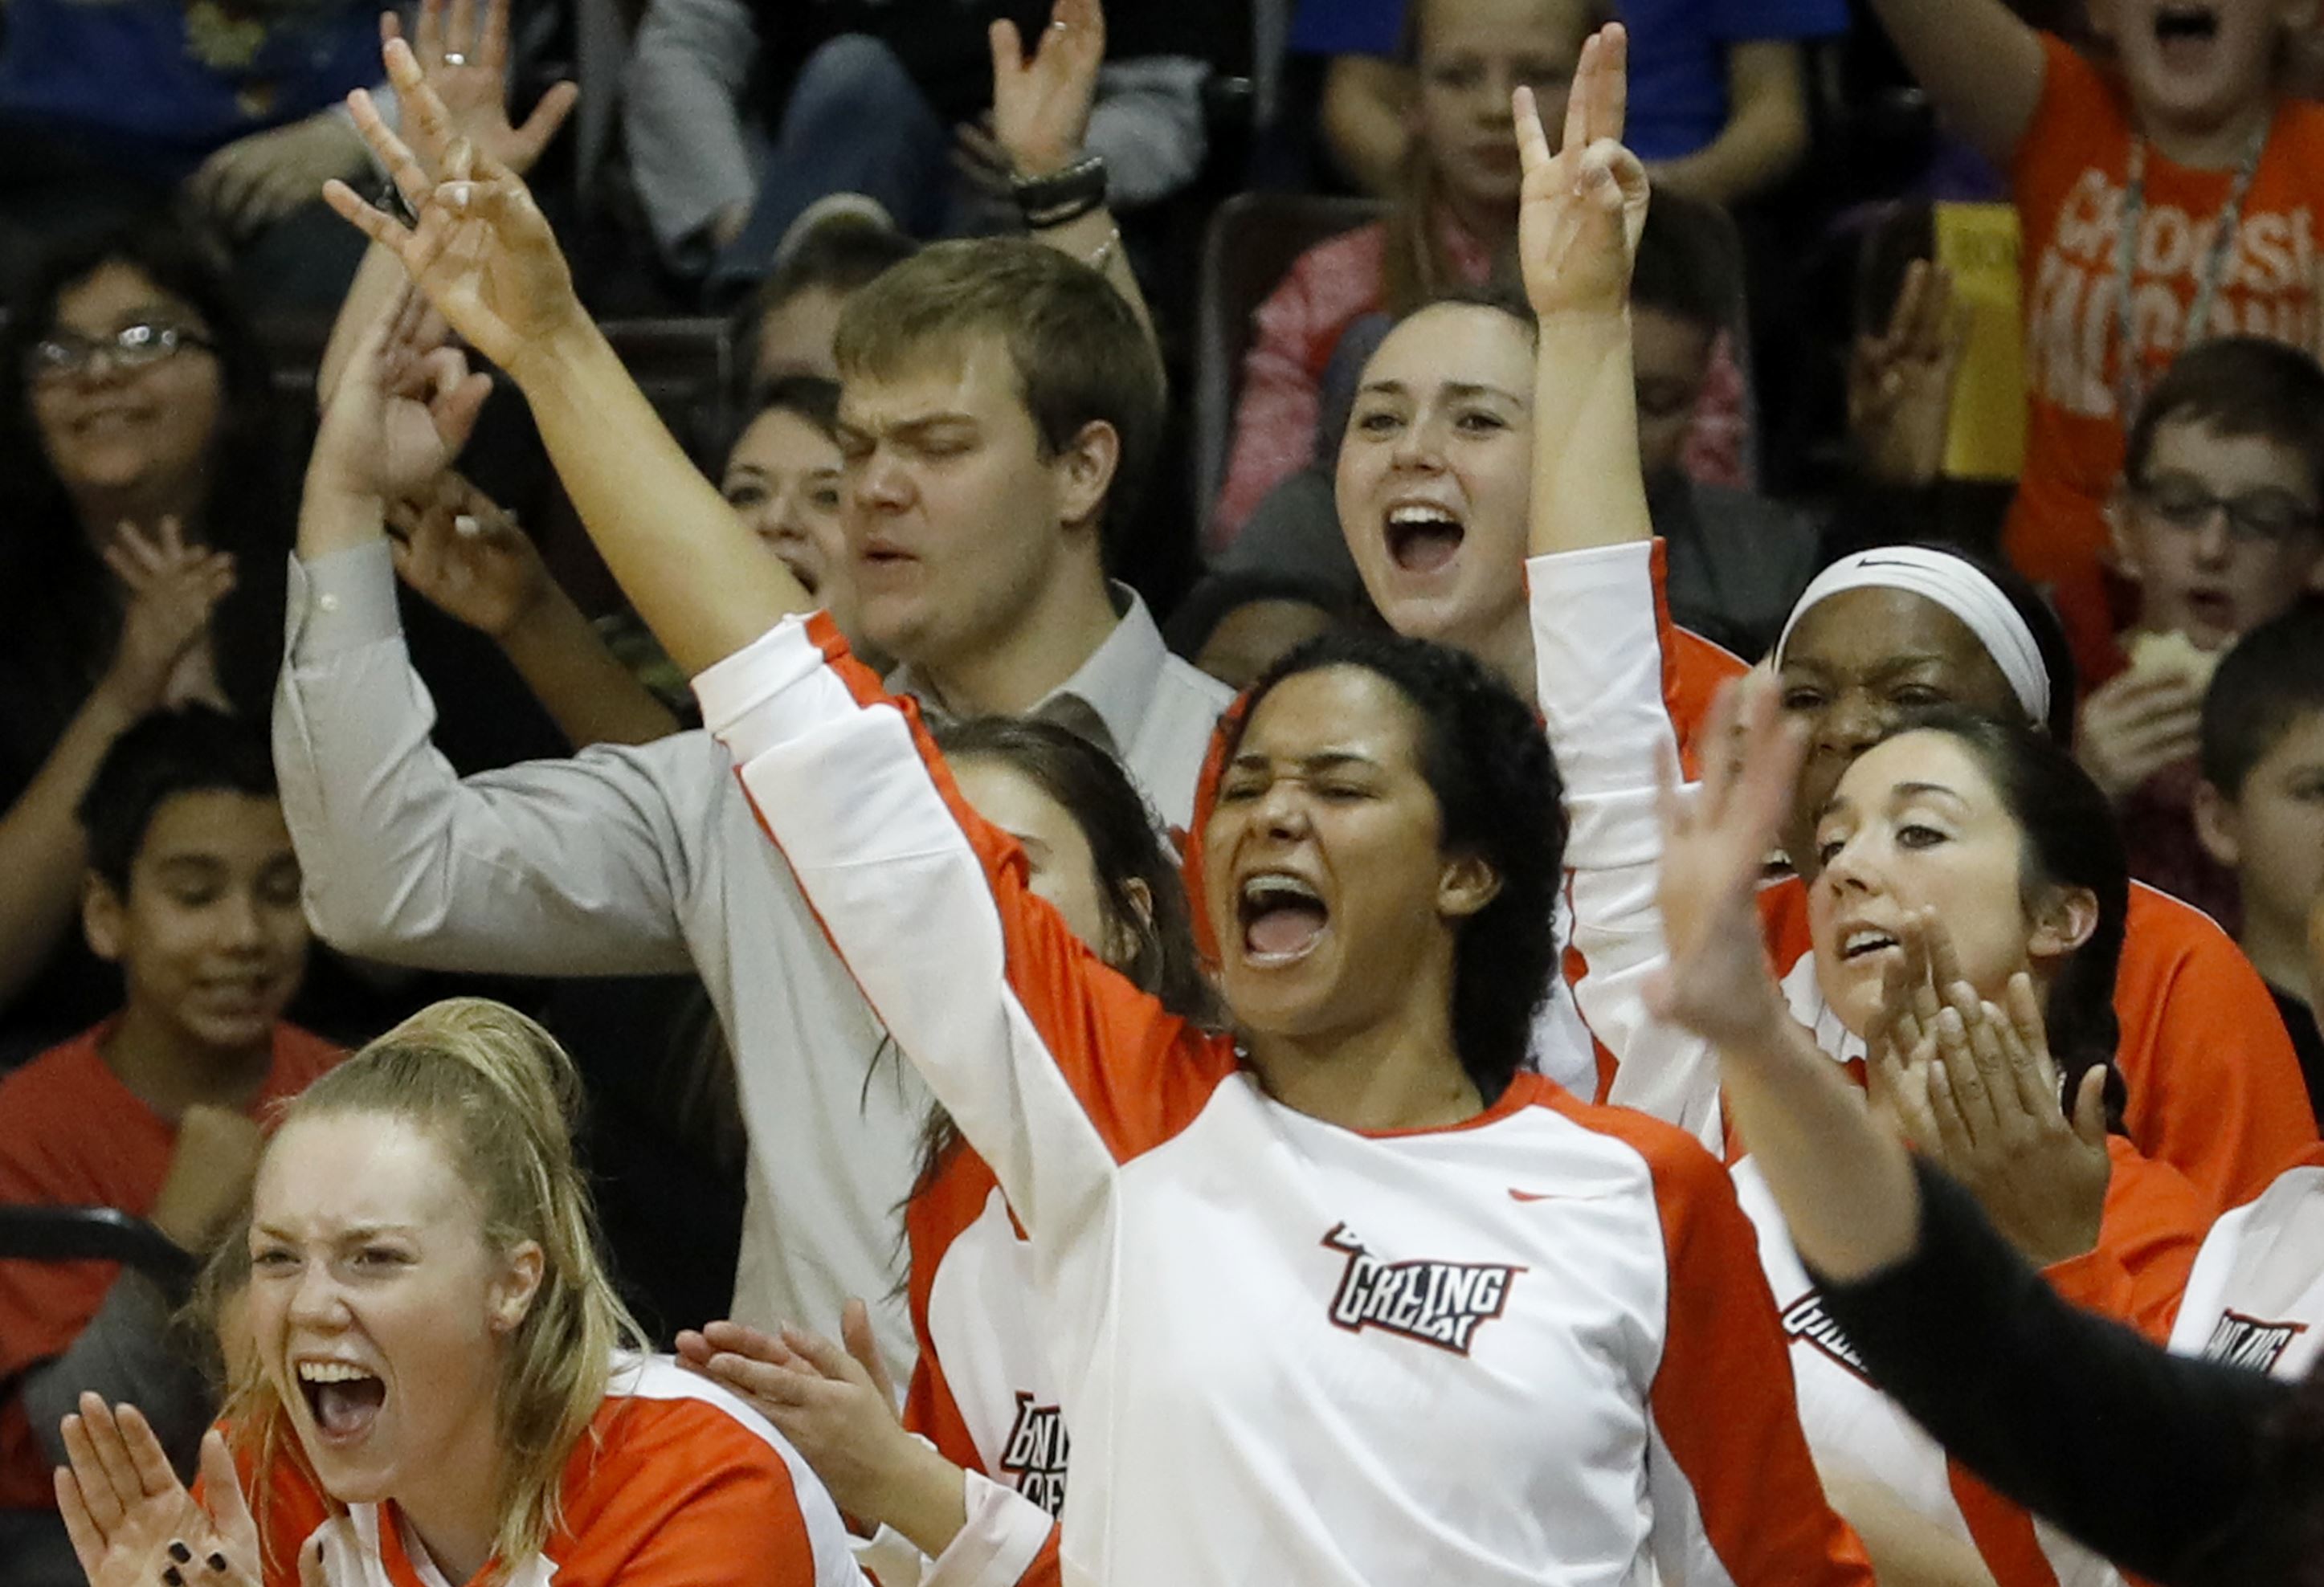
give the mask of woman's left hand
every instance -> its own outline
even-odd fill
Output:
[[[1105,51],[1105,22],[1100,0],[1055,0],[1048,25],[1038,34],[1031,60],[1026,60],[1022,41],[1014,23],[1005,18],[991,23],[989,33],[993,71],[992,138],[1019,177],[1040,177],[1059,171],[1077,159],[1086,133]]]
[[[680,1361],[749,1399],[806,1457],[844,1511],[870,1520],[888,1520],[896,1484],[917,1470],[923,1450],[899,1423],[893,1387],[878,1355],[863,1302],[852,1300],[843,1319],[845,1350],[816,1333],[787,1324],[777,1337],[733,1322],[714,1322],[700,1333],[680,1333],[677,1342]]]
[[[1650,1011],[1719,1046],[1729,1057],[1756,1047],[1791,1019],[1767,961],[1756,902],[1762,867],[1790,807],[1803,739],[1781,711],[1772,679],[1755,674],[1720,687],[1704,733],[1704,775],[1698,789],[1679,789],[1676,767],[1667,758],[1660,769],[1662,847],[1657,895],[1669,962],[1646,992]]]
[[[1523,174],[1520,196],[1518,253],[1528,300],[1542,321],[1570,315],[1619,316],[1628,309],[1630,271],[1648,208],[1649,184],[1643,164],[1622,143],[1627,112],[1627,32],[1618,23],[1602,29],[1585,43],[1570,94],[1562,147],[1554,153],[1530,88],[1519,87],[1512,97],[1516,134]]]
[[[261,1580],[259,1538],[223,1436],[214,1429],[205,1435],[200,1458],[205,1496],[198,1503],[179,1481],[149,1424],[133,1407],[111,1407],[97,1395],[83,1394],[78,1414],[65,1417],[62,1431],[70,1465],[56,1473],[58,1504],[76,1555],[91,1587],[147,1587],[184,1582],[215,1583],[218,1587],[257,1587]]]
[[[2106,1068],[2096,1066],[2082,1078],[2070,1121],[2061,1108],[2059,1073],[2049,1051],[2040,1001],[2027,974],[2013,975],[2000,1006],[1982,1001],[1960,973],[1945,928],[1926,912],[1903,924],[1904,961],[1889,976],[1885,1021],[1868,1046],[1868,1083],[1877,1107],[1887,1112],[1909,1142],[1969,1188],[1994,1223],[2030,1261],[2042,1268],[2087,1253],[2098,1245],[2111,1170],[2105,1116]]]

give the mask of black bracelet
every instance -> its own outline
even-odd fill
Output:
[[[1105,206],[1108,190],[1108,172],[1102,156],[1090,155],[1058,171],[1040,178],[1015,178],[1011,191],[1028,228],[1035,230],[1050,229],[1079,219]]]

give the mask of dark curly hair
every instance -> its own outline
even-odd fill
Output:
[[[1442,851],[1473,854],[1492,868],[1501,885],[1493,899],[1457,929],[1452,1009],[1453,1036],[1462,1067],[1489,1103],[1529,1062],[1531,1029],[1558,967],[1558,947],[1554,924],[1568,829],[1561,781],[1546,736],[1533,709],[1470,655],[1438,645],[1390,634],[1342,632],[1321,635],[1294,649],[1250,687],[1216,763],[1230,762],[1244,730],[1268,695],[1288,678],[1333,668],[1360,668],[1386,680],[1411,705],[1420,728],[1419,770],[1438,803]]]
[[[2130,878],[2125,847],[2109,802],[2064,745],[2037,727],[1948,705],[1913,710],[1884,734],[1882,742],[1912,732],[1935,732],[1951,738],[1969,752],[1992,783],[2021,835],[2020,897],[2029,912],[2052,888],[2087,889],[2097,900],[2098,918],[2091,937],[2062,962],[2052,980],[2043,1009],[2052,1053],[2061,1074],[2062,1104],[2068,1108],[2089,1068],[2107,1067],[2109,1122],[2118,1123],[2123,1087],[2114,1063],[2121,1035],[2113,996],[2126,930]]]

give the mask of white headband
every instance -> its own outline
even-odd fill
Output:
[[[1844,592],[1866,588],[1896,589],[1919,595],[1936,603],[1967,625],[1998,667],[2023,707],[2036,724],[2047,723],[2052,687],[2047,669],[2030,627],[1997,586],[1981,571],[1956,556],[1920,547],[1900,546],[1858,552],[1835,562],[1812,581],[1794,605],[1775,650],[1775,664],[1780,667],[1793,632],[1806,614],[1822,601]]]

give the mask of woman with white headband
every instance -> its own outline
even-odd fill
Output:
[[[1914,706],[1950,703],[2043,729],[2059,744],[2071,743],[2076,684],[2062,628],[2021,577],[1947,548],[1902,547],[1870,549],[1839,561],[1809,586],[1784,630],[1775,658],[1784,709],[1804,727],[1808,743],[1784,838],[1794,877],[1762,893],[1762,922],[1796,1013],[1840,1056],[1858,1056],[1861,1045],[1845,1041],[1809,970],[1808,890],[1820,870],[1813,826],[1849,764]],[[2227,937],[2200,912],[2153,889],[2133,884],[2113,1004],[2123,1033],[2115,1057],[2126,1090],[2122,1125],[2144,1154],[2179,1167],[2219,1213],[2253,1197],[2317,1139],[2288,1037],[2268,1007],[2265,987]]]
[[[2122,853],[2101,798],[2056,744],[2032,729],[2071,705],[2030,623],[1995,581],[1951,554],[1910,549],[1852,559],[1820,580],[1785,635],[1784,679],[1802,696],[1823,688],[1861,756],[1837,757],[1817,799],[1821,843],[1802,845],[1820,872],[1801,950],[1780,960],[1789,979],[1764,990],[1793,1041],[1839,1054],[1895,1019],[1914,1021],[1896,1072],[1925,1087],[1940,1057],[1982,1089],[1976,1148],[2003,1126],[2027,1141],[2017,1160],[2041,1185],[1987,1178],[1996,1214],[2081,1298],[2134,1312],[2181,1287],[2208,1212],[2185,1179],[2105,1135],[2105,1098],[2117,1030],[2109,995],[2130,905]],[[1647,778],[1655,744],[1674,761],[1674,724],[1639,721],[1638,668],[1668,666],[1671,636],[1635,456],[1627,330],[1618,309],[1560,299],[1535,303],[1545,327],[1536,393],[1536,473],[1527,574],[1543,715],[1574,788],[1597,787]],[[1827,1318],[1749,1160],[1733,1167],[1785,1321],[1803,1421],[1831,1490],[1866,1537],[1883,1581],[2075,1583],[2113,1580],[2102,1561],[2037,1531],[2025,1513],[1961,1481],[1905,1414],[1864,1379],[1845,1337]],[[1651,927],[1625,937],[1580,931],[1582,1009],[1619,1059],[1615,1099],[1648,1102],[1721,1145],[1715,1047],[1702,1034],[1627,1014],[1664,967],[1662,915],[1649,910]],[[1576,798],[1569,859],[1658,852],[1661,828]],[[1986,709],[1900,733],[1896,717],[1947,699]],[[1548,179],[1545,143],[1520,122],[1529,196]],[[2072,1125],[2055,1103],[2052,1053],[2076,1081]],[[1921,913],[1941,909],[1952,937],[1932,941]],[[1764,736],[1777,709],[1763,687],[1753,710]],[[1571,254],[1573,237],[1527,238]],[[1596,918],[1636,918],[1599,899]],[[1702,742],[1723,743],[1732,710]],[[1664,897],[1684,868],[1662,866]],[[1924,1093],[1938,1117],[1951,1093]]]

